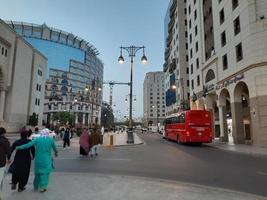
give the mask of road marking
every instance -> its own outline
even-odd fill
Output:
[[[267,172],[256,172],[257,174],[267,176]]]

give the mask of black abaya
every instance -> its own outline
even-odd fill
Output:
[[[12,176],[12,184],[19,184],[19,189],[23,189],[27,183],[28,181],[30,170],[32,157],[34,159],[35,151],[34,147],[31,147],[31,148],[23,150],[17,151],[14,158],[13,164],[14,166]],[[15,141],[12,146],[12,152],[17,148],[15,147],[20,146],[26,144],[31,141],[32,140],[30,140],[26,138],[22,138],[22,139]]]

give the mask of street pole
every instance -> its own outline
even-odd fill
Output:
[[[121,65],[124,61],[124,59],[122,55],[122,50],[128,51],[127,52],[128,54],[131,59],[130,70],[130,96],[129,119],[129,123],[128,138],[127,143],[134,143],[133,130],[132,113],[132,97],[133,77],[133,59],[136,55],[136,54],[139,50],[143,50],[143,55],[141,59],[142,64],[147,62],[147,58],[145,55],[145,50],[144,52],[145,47],[143,46],[139,46],[141,47],[130,45],[132,46],[124,47],[120,47],[121,51],[120,50],[120,55],[118,59],[119,63],[121,63]]]
[[[133,71],[133,57],[131,57],[131,67],[130,71],[131,69],[130,76],[130,106],[129,110],[130,108],[129,115],[129,128],[131,131],[133,126],[132,121],[132,94],[133,78],[133,73],[132,75]]]

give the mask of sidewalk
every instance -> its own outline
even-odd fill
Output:
[[[212,143],[206,145],[216,148],[228,151],[231,151],[244,154],[258,156],[267,156],[267,147],[255,146],[255,145],[237,144],[231,144],[219,141],[220,140],[213,140]]]
[[[105,200],[159,200],[163,199],[174,200],[223,200],[227,199],[236,200],[264,200],[266,198],[253,195],[226,190],[186,183],[147,178],[112,175],[76,173],[53,173],[50,177],[50,184],[46,193],[33,192],[32,185],[33,177],[31,174],[27,188],[24,192],[20,193],[10,190],[10,185],[8,185],[6,180],[4,187],[4,200],[19,200],[23,199],[46,200],[86,200],[90,199]],[[10,181],[10,175],[5,179]]]

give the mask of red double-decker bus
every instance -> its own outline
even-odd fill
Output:
[[[167,118],[166,117],[165,124],[165,129],[164,136],[166,139],[178,141],[176,142],[180,143],[208,143],[212,142],[212,127],[211,114],[209,111],[201,110],[188,110],[178,113],[174,114]]]

